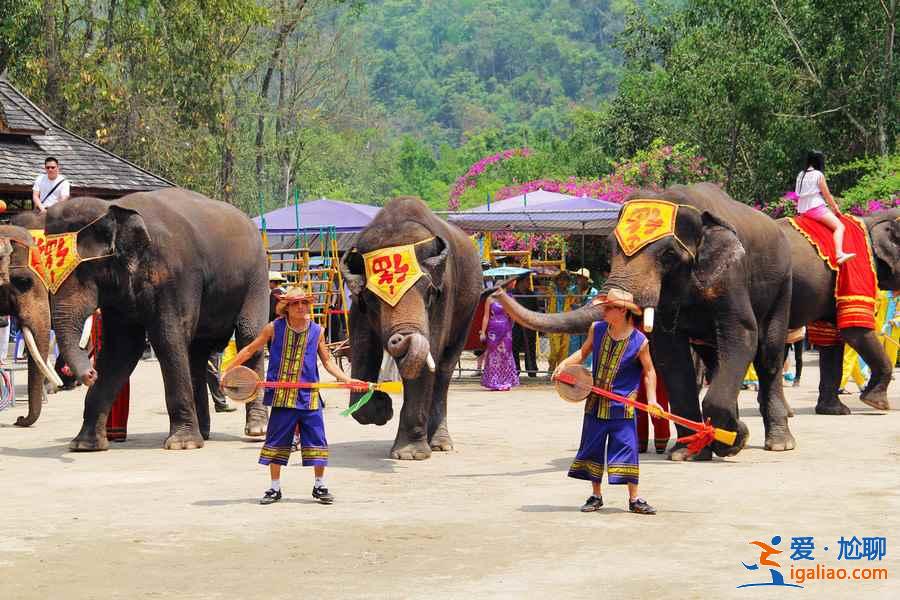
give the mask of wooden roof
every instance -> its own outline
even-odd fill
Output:
[[[60,162],[60,171],[69,180],[73,195],[93,195],[103,197],[117,197],[128,193],[170,187],[175,184],[144,169],[61,127],[22,94],[4,78],[0,77],[0,192],[30,193],[35,177],[41,173],[44,159],[48,156],[55,156]]]

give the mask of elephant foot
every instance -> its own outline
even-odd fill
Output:
[[[430,442],[430,448],[434,451],[441,451],[448,452],[453,450],[453,443],[451,438],[448,433],[445,433],[433,436]]]
[[[786,426],[772,426],[766,435],[764,447],[769,451],[784,451],[793,450],[796,446],[796,442],[792,434]]]
[[[82,452],[101,451],[108,450],[109,446],[109,441],[105,436],[101,437],[97,435],[91,436],[80,434],[70,442],[69,449],[74,452]]]
[[[690,454],[685,446],[681,443],[677,443],[668,454],[668,459],[672,461],[681,462],[708,461],[712,459],[712,450],[708,445],[695,454]]]
[[[398,433],[398,436],[391,450],[390,456],[394,459],[405,460],[424,460],[430,458],[432,451],[430,446],[425,439],[411,440],[403,433]]]
[[[177,429],[175,433],[169,436],[165,441],[164,448],[168,450],[182,450],[202,448],[204,445],[204,438],[188,426],[182,426]]]
[[[253,408],[248,410],[246,418],[245,430],[245,435],[252,437],[264,437],[266,433],[268,417],[267,413],[263,407]]]
[[[851,414],[851,409],[835,397],[831,402],[824,402],[820,400],[815,407],[815,413],[823,415],[847,415]]]
[[[749,441],[750,436],[749,429],[742,421],[738,420],[735,427],[736,433],[736,437],[735,441],[731,446],[720,442],[714,442],[711,446],[714,453],[721,457],[727,457],[736,455],[746,446]]]
[[[882,389],[867,391],[864,391],[860,396],[860,401],[877,410],[881,410],[883,411],[890,410],[890,405],[887,399],[886,390]]]
[[[441,451],[448,452],[453,450],[453,442],[445,424],[441,424],[432,435],[430,441],[430,446],[433,451]]]

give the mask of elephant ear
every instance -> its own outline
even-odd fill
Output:
[[[145,254],[151,242],[151,238],[145,222],[138,211],[115,204],[111,204],[107,212],[112,222],[112,237],[110,241],[111,252],[126,260],[129,272],[135,272],[138,267],[138,257]]]
[[[877,221],[870,227],[869,232],[874,252],[878,259],[887,265],[891,272],[893,281],[900,279],[900,216],[892,219],[882,219]]]
[[[347,252],[341,261],[340,266],[341,274],[345,283],[351,292],[355,297],[359,296],[365,288],[365,263],[362,255],[355,248]]]
[[[727,222],[707,211],[703,211],[701,216],[702,228],[702,236],[697,249],[696,261],[693,274],[700,287],[707,289],[717,287],[722,281],[730,266],[741,259],[745,255],[745,250],[737,235],[736,230]]]
[[[432,255],[424,259],[421,263],[423,268],[430,276],[432,285],[439,291],[442,289],[449,252],[449,245],[446,240],[436,235],[433,245],[436,249]]]

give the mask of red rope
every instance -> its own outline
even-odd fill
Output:
[[[620,395],[596,386],[590,386],[591,392],[623,404],[629,405],[655,416],[659,416],[688,428],[697,433],[677,439],[677,441],[687,444],[687,452],[691,455],[698,453],[701,449],[711,444],[715,439],[716,428],[712,426],[709,419],[704,423],[696,422],[665,411],[651,411],[649,405]],[[576,379],[570,373],[559,373],[556,378],[560,382],[576,387],[580,387]]]

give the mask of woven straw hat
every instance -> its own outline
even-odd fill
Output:
[[[632,294],[623,290],[616,288],[611,288],[608,292],[605,299],[600,300],[597,304],[608,306],[624,308],[636,315],[642,315],[642,309],[636,305]]]
[[[314,301],[314,295],[304,287],[296,286],[291,288],[279,298],[276,308],[276,313],[279,317],[285,314],[289,304],[305,301],[311,303]]]

